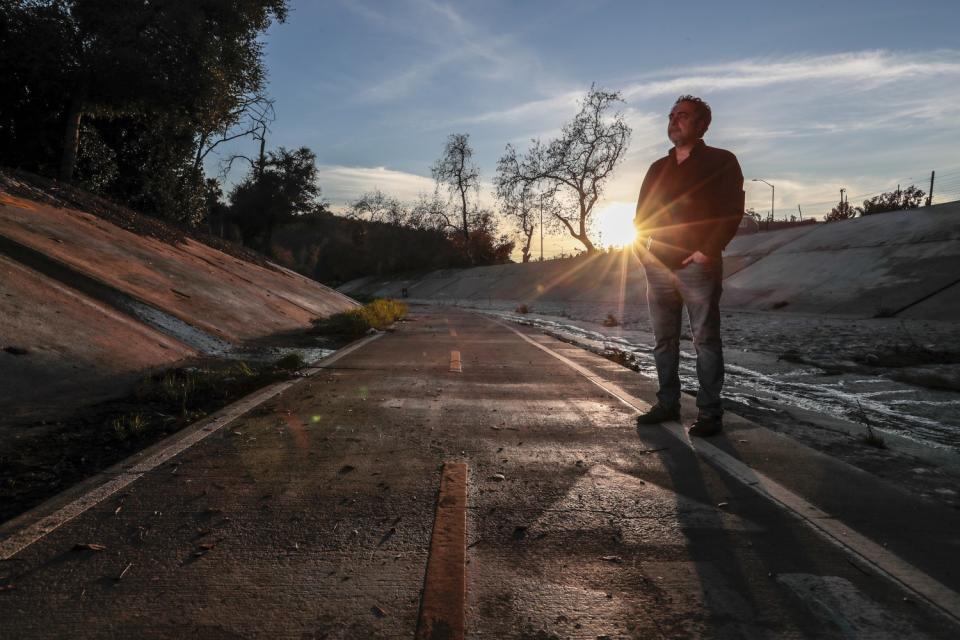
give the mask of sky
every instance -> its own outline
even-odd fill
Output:
[[[705,138],[708,144],[734,151],[744,171],[747,207],[767,215],[773,193],[775,217],[824,215],[846,188],[852,206],[871,195],[915,183],[927,192],[931,171],[936,170],[935,202],[960,199],[960,1],[946,0],[759,2],[726,0],[671,2],[592,0],[291,0],[288,21],[273,25],[264,38],[265,59],[276,115],[267,148],[308,146],[317,154],[322,195],[336,210],[375,188],[407,202],[435,189],[429,172],[451,133],[469,133],[482,181],[481,202],[495,209],[491,183],[507,142],[524,152],[533,137],[546,141],[558,134],[592,84],[623,94],[622,110],[632,132],[629,149],[610,180],[596,211],[594,239],[607,246],[629,242],[634,204],[646,167],[667,152],[666,115],[679,94],[698,94],[712,106],[713,123]],[[543,251],[547,257],[580,249],[574,238],[548,237]]]

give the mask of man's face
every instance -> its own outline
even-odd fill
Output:
[[[695,142],[701,138],[705,132],[702,129],[702,125],[697,117],[695,105],[687,101],[681,101],[675,105],[670,112],[668,126],[668,139],[677,146],[686,145]]]

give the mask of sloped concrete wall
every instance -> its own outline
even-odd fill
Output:
[[[809,231],[804,228],[770,234],[784,236],[780,239],[754,240],[757,236],[736,239],[730,248],[732,256],[750,256],[755,261],[725,278],[725,304],[734,308],[752,309],[787,308],[792,311],[870,317],[903,313],[924,299],[932,309],[934,296],[949,295],[948,289],[960,279],[960,203],[951,203],[912,211],[892,212],[816,226]],[[960,308],[954,308],[951,318],[960,318]]]
[[[0,236],[57,261],[67,268],[150,305],[210,334],[231,342],[309,326],[311,320],[350,308],[357,303],[342,294],[291,271],[277,267],[270,269],[238,259],[189,239],[184,244],[173,245],[127,231],[85,212],[57,208],[5,195],[0,201]]]
[[[896,315],[944,320],[960,320],[960,203],[949,203],[916,210],[880,214],[850,220],[736,237],[724,253],[724,307],[732,309],[765,310],[864,317]],[[412,299],[494,306],[578,303],[632,307],[645,304],[645,289],[642,268],[630,251],[539,263],[505,265],[415,274],[402,278],[367,278],[346,284],[339,290],[352,295],[399,297],[404,286]]]
[[[85,212],[49,206],[0,191],[0,413],[5,419],[36,418],[121,395],[144,370],[168,366],[198,354],[198,346],[186,336],[193,333],[218,344],[238,343],[247,339],[310,326],[310,320],[357,306],[355,300],[281,267],[267,268],[235,258],[192,240],[175,246],[130,232]],[[151,312],[145,316],[132,313],[126,303]],[[169,320],[190,331],[171,331]],[[147,327],[144,317],[163,319]]]

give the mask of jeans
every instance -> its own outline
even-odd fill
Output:
[[[686,306],[696,352],[696,367],[699,385],[696,401],[700,416],[718,418],[722,417],[721,392],[724,375],[720,321],[719,301],[722,290],[722,260],[715,259],[706,264],[692,263],[673,271],[653,259],[644,261],[647,284],[647,301],[655,338],[654,356],[659,381],[658,401],[665,409],[679,408],[681,389],[679,374],[679,344],[682,308]]]

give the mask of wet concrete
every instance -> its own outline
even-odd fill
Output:
[[[489,318],[449,309],[415,309],[410,321],[248,413],[0,564],[0,619],[11,637],[166,637],[191,633],[201,637],[356,638],[414,637],[442,463],[463,461],[469,466],[466,622],[469,638],[956,637],[957,626],[922,602],[714,465],[662,427],[634,431],[633,411],[574,370]],[[887,548],[954,591],[960,588],[956,562],[960,516],[740,418],[728,416],[728,429],[716,445]],[[640,398],[653,398],[651,381],[589,352],[526,329],[535,341]],[[0,543],[44,513],[42,509],[0,528]],[[450,371],[451,351],[460,351],[462,372]],[[103,544],[102,551],[75,550],[76,544]]]
[[[723,321],[726,369],[725,398],[734,410],[773,411],[780,407],[799,412],[815,412],[848,423],[845,431],[863,434],[868,423],[882,435],[911,442],[910,451],[930,450],[929,457],[951,459],[960,468],[960,363],[920,366],[903,366],[883,363],[878,355],[889,349],[905,358],[916,358],[924,348],[916,343],[911,331],[926,340],[934,340],[927,353],[948,360],[960,358],[949,350],[959,348],[953,325],[944,325],[935,331],[926,326],[915,328],[900,320],[883,319],[865,320],[859,329],[831,319],[792,316],[779,318],[775,329],[764,327],[766,318],[751,314],[727,314]],[[494,316],[536,327],[605,355],[618,354],[635,369],[651,378],[657,376],[653,355],[654,337],[647,323],[634,322],[628,327],[604,327],[598,322],[536,314],[491,312]],[[688,332],[681,339],[680,375],[684,389],[696,390],[695,350]],[[919,377],[925,370],[930,380]]]

